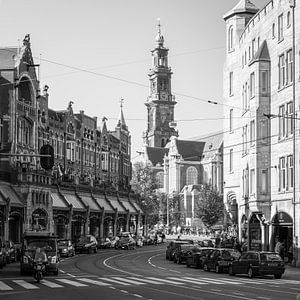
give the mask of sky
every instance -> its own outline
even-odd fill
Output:
[[[0,47],[17,46],[28,33],[31,37],[31,46],[35,62],[40,65],[40,77],[41,85],[49,85],[49,107],[58,110],[67,108],[69,101],[74,101],[73,108],[75,113],[84,110],[87,115],[98,118],[99,127],[104,116],[108,118],[107,128],[113,131],[116,125],[120,107],[120,99],[124,98],[123,111],[132,139],[132,159],[142,147],[142,134],[146,130],[147,116],[145,103],[149,92],[149,83],[148,72],[151,65],[151,51],[155,46],[158,18],[160,19],[162,33],[165,40],[165,45],[169,50],[169,65],[172,69],[172,91],[176,98],[175,116],[180,139],[193,139],[222,130],[223,112],[222,100],[223,90],[223,67],[225,56],[226,31],[223,15],[237,4],[239,0],[218,0],[212,1],[198,0],[61,0],[0,0]],[[262,8],[270,0],[251,0],[258,8]],[[219,102],[218,105],[208,103],[207,100]]]

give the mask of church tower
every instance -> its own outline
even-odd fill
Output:
[[[155,39],[156,47],[151,51],[152,55],[152,66],[148,74],[150,82],[150,94],[145,104],[147,108],[147,129],[144,133],[144,144],[150,147],[164,147],[169,141],[171,136],[178,136],[178,133],[175,129],[176,124],[174,121],[174,108],[176,104],[175,100],[175,96],[172,95],[171,86],[171,79],[172,73],[171,69],[168,65],[168,49],[164,47],[164,38],[161,32],[161,26],[159,22],[158,27],[158,33]]]

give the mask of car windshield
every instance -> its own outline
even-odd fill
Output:
[[[90,241],[90,238],[86,236],[81,236],[78,240],[79,243],[85,243]]]
[[[68,246],[68,241],[59,241],[58,244],[60,246]]]
[[[275,261],[282,260],[280,256],[278,255],[280,254],[272,253],[262,253],[264,254],[260,254],[261,260],[270,261]]]
[[[35,239],[33,240],[27,240],[27,250],[35,250],[38,248],[40,248],[46,251],[54,251],[56,247],[55,242],[55,240]]]

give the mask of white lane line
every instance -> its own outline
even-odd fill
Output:
[[[223,285],[226,284],[218,281],[214,281],[210,279],[197,279],[193,278],[185,277],[186,279],[195,281],[199,282],[203,282],[205,284],[212,284]]]
[[[120,277],[113,277],[113,279],[120,280],[120,281],[136,285],[145,285],[145,283],[135,281],[125,278],[127,279]]]
[[[122,292],[128,294],[130,292],[123,290],[119,290]]]
[[[76,276],[69,273],[66,273],[67,275],[74,278],[75,276],[76,278]]]
[[[89,283],[100,286],[106,286],[110,285],[109,283],[105,283],[100,281],[88,279],[89,278],[76,278],[79,280],[84,282]]]
[[[254,281],[256,280],[247,279],[237,278],[234,280],[236,282],[240,282],[242,284],[249,284],[247,283],[262,285],[260,284],[264,284],[265,283]],[[228,282],[233,282],[233,281],[232,279],[228,279],[224,278],[221,280],[230,281]]]
[[[233,292],[234,295],[241,296],[246,296],[244,294],[236,292]]]
[[[12,288],[6,284],[4,282],[0,281],[0,290],[11,290],[14,288]]]
[[[84,287],[88,285],[86,285],[76,281],[72,281],[67,279],[56,279],[57,281],[71,285],[77,287]]]
[[[40,288],[23,280],[14,280],[12,281],[26,289],[38,289]]]
[[[42,284],[51,288],[61,288],[64,286],[54,283],[55,282],[51,282],[47,280],[43,280],[42,282],[41,280],[41,284]]]
[[[151,284],[155,284],[160,285],[164,283],[161,282],[154,282],[156,281],[149,280],[142,278],[134,277],[130,277],[130,278],[140,281],[145,282]]]
[[[143,298],[143,296],[137,294],[133,294],[133,296],[140,298]]]
[[[258,296],[258,299],[269,300],[270,300],[272,299],[268,297],[264,297],[260,296],[259,298]]]
[[[148,277],[146,278],[161,282],[170,284],[175,285],[173,284],[178,285],[185,285],[185,284],[180,282],[176,282],[169,280],[158,278],[152,277]]]
[[[67,273],[65,271],[60,269],[60,272],[65,273]]]
[[[189,283],[202,285],[204,284],[206,285],[207,283],[194,280],[181,278],[169,277],[167,278],[171,279],[172,279],[172,280],[181,282],[181,281]]]
[[[114,280],[110,278],[98,278],[98,279],[114,283],[122,285],[129,286],[130,284],[118,281],[119,280]]]
[[[219,292],[223,291],[222,290],[216,289],[210,289],[210,291]]]
[[[199,278],[199,280],[203,280],[202,279],[206,280],[210,280],[215,283],[215,282],[219,282],[223,284],[230,284],[228,283],[236,285],[240,285],[243,283],[232,281],[228,282],[220,279],[208,278]]]

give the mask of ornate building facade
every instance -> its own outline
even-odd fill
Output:
[[[300,204],[299,199],[299,122],[297,116],[297,112],[299,105],[299,54],[300,10],[298,1],[278,0],[272,0],[261,10],[257,9],[249,0],[242,0],[224,16],[227,34],[226,60],[224,67],[224,97],[225,101],[224,112],[226,117],[224,125],[224,201],[228,208],[235,211],[238,222],[240,239],[247,241],[249,249],[273,250],[277,239],[284,244],[286,258],[293,251],[293,261],[299,265]]]
[[[69,238],[74,239],[81,234],[93,234],[97,237],[115,235],[122,230],[136,232],[142,225],[142,212],[130,193],[131,165],[131,137],[123,115],[122,104],[120,108],[120,116],[114,131],[108,131],[104,117],[102,127],[98,127],[97,118],[88,116],[83,111],[73,113],[73,102],[69,102],[67,109],[61,111],[50,109],[48,101],[49,97],[47,85],[40,92],[40,84],[31,52],[30,35],[25,36],[22,48],[0,48],[0,237],[7,238],[19,243],[24,230],[46,230],[56,234],[61,238]],[[40,148],[48,143],[54,149],[54,167],[48,171],[41,168]]]

